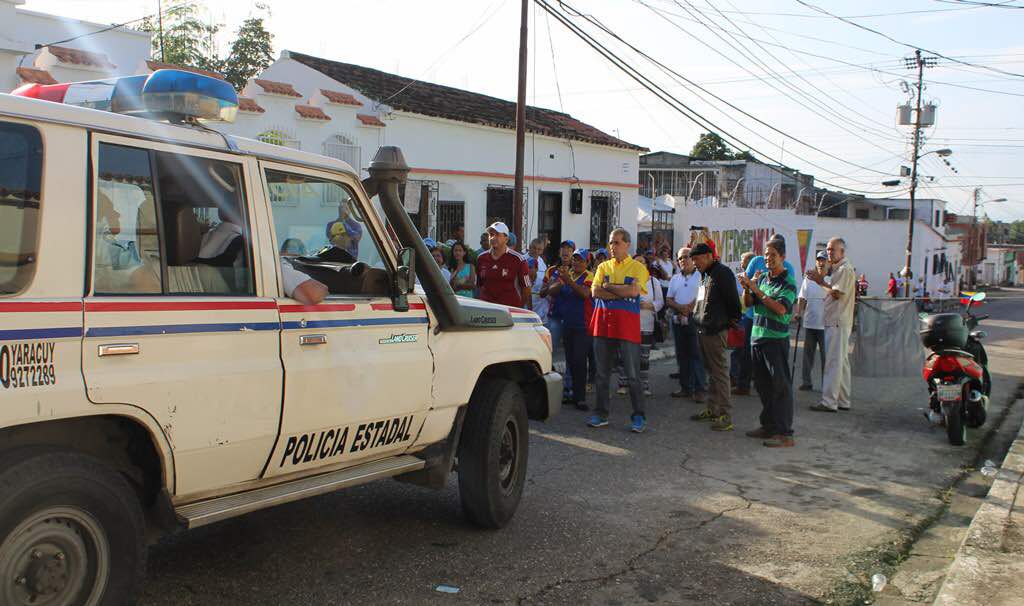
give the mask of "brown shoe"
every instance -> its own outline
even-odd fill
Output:
[[[769,430],[764,427],[759,427],[759,428],[745,432],[745,435],[752,438],[763,439],[769,439],[775,436]]]
[[[763,446],[770,448],[787,448],[795,446],[795,441],[792,436],[776,435],[763,442]]]
[[[732,395],[743,396],[747,396],[751,394],[749,388],[735,388],[731,391]]]
[[[699,391],[694,394],[693,398],[695,403],[700,403],[698,404],[706,403],[707,399],[707,393],[703,391]]]

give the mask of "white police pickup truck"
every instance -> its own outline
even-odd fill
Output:
[[[528,452],[528,419],[546,419],[558,411],[562,379],[551,369],[551,337],[533,313],[455,297],[402,207],[397,191],[408,170],[399,150],[382,147],[362,183],[353,168],[335,159],[219,134],[199,120],[232,119],[238,103],[232,88],[220,81],[173,69],[147,75],[68,85],[28,85],[0,98],[0,410],[0,605],[113,604],[133,601],[143,576],[147,539],[388,476],[440,489],[457,470],[462,507],[473,523],[499,528],[511,518],[522,495]],[[297,271],[324,283],[331,294],[317,305],[290,299],[284,274]]]

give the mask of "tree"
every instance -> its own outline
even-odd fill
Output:
[[[698,160],[726,160],[733,159],[733,153],[729,147],[720,136],[715,133],[702,133],[691,151],[690,158]]]
[[[734,154],[733,159],[737,160],[756,161],[756,159],[753,155],[749,150],[747,150]]]
[[[221,27],[221,24],[205,23],[199,18],[199,6],[188,0],[170,0],[170,5],[164,12],[162,25],[163,33],[159,33],[160,21],[152,17],[145,19],[139,29],[153,33],[152,52],[154,58],[167,63],[219,72],[224,69],[224,62],[218,58],[214,38]]]
[[[237,32],[225,63],[224,76],[237,90],[241,90],[245,85],[248,79],[255,76],[268,67],[273,60],[273,36],[264,26],[264,17],[251,17],[245,20]],[[259,9],[266,10],[266,5],[256,4]]]

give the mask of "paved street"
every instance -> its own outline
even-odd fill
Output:
[[[942,429],[930,427],[921,414],[927,392],[919,376],[897,379],[854,379],[854,410],[839,415],[808,412],[818,392],[798,392],[796,449],[768,450],[742,432],[755,426],[760,405],[754,396],[734,400],[737,431],[721,435],[687,419],[697,405],[668,398],[673,360],[657,363],[649,433],[638,435],[627,432],[628,404],[621,396],[613,402],[612,426],[599,431],[584,427],[585,414],[568,409],[550,423],[533,425],[527,493],[512,525],[496,533],[476,530],[461,519],[454,481],[441,493],[388,481],[252,514],[168,539],[151,549],[143,603],[157,605],[208,604],[476,603],[753,604],[849,603],[858,598],[854,586],[876,559],[901,561],[913,538],[943,516],[945,496],[967,467],[973,467],[985,433],[1003,417],[1024,372],[1024,291],[1004,292],[984,308],[994,383],[992,422],[970,435],[968,447],[950,447]],[[1010,410],[1003,423],[1016,433],[1023,411]],[[461,588],[457,595],[440,594],[434,588],[441,583]],[[970,522],[970,506],[958,516]]]

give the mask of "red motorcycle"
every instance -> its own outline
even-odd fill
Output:
[[[929,420],[945,426],[950,444],[959,446],[966,442],[966,427],[976,428],[985,423],[991,388],[991,381],[987,367],[987,355],[981,343],[986,334],[975,330],[980,321],[989,317],[988,315],[975,316],[971,312],[971,307],[981,303],[986,297],[984,292],[974,293],[968,300],[964,313],[920,314],[925,326],[920,332],[923,344],[931,350],[922,371],[922,376],[928,385],[930,397],[929,410],[925,413]]]

